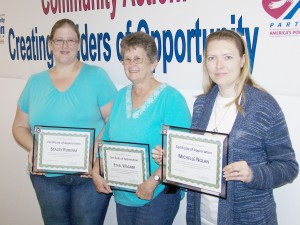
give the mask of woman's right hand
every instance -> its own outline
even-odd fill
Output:
[[[112,191],[110,187],[103,178],[100,174],[100,165],[102,168],[102,160],[100,158],[96,158],[92,172],[92,176],[93,182],[97,192],[102,193],[108,194],[112,193]]]
[[[163,159],[165,165],[166,160],[165,155],[165,151],[162,147],[157,145],[155,148],[155,149],[152,150],[152,157],[157,164],[161,165],[162,163],[162,159]],[[165,158],[162,158],[163,156]]]
[[[106,182],[100,175],[101,174],[97,174],[93,173],[92,176],[93,182],[97,192],[102,193],[108,194],[112,193],[112,191],[110,187]]]
[[[31,149],[28,153],[28,169],[31,174],[33,170],[33,168],[32,170],[33,164],[32,163],[33,149]]]
[[[40,173],[33,172],[33,160],[32,162],[33,158],[33,149],[31,149],[28,153],[28,171],[30,174],[37,175],[45,175],[45,173],[44,173],[38,172]]]

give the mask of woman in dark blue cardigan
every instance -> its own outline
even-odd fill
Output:
[[[236,32],[229,30],[222,30],[210,34],[207,38],[203,66],[203,94],[198,97],[194,104],[191,129],[214,131],[229,134],[229,148],[228,165],[223,168],[223,175],[227,182],[227,199],[222,199],[192,191],[188,191],[186,220],[188,225],[251,225],[272,225],[277,224],[276,207],[273,195],[273,189],[293,181],[298,174],[299,169],[292,146],[284,116],[280,107],[274,98],[255,83],[250,76],[250,63],[246,44],[242,37]],[[153,157],[157,163],[161,163],[162,149],[157,147],[153,152]]]
[[[224,176],[227,181],[227,199],[220,199],[191,191],[187,195],[187,212],[186,217],[188,225],[208,224],[229,225],[256,224],[277,224],[276,207],[273,195],[273,189],[293,181],[297,176],[299,169],[289,135],[287,125],[282,110],[274,98],[253,82],[250,76],[250,66],[248,52],[245,42],[238,33],[228,30],[222,30],[208,35],[204,56],[204,63],[203,86],[204,94],[198,97],[194,104],[192,125],[192,129],[207,130],[215,130],[221,132],[229,133],[229,163],[224,169]],[[217,104],[223,102],[222,110]]]

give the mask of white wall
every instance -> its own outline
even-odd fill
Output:
[[[18,98],[27,80],[20,79],[0,78],[0,141],[1,145],[0,170],[2,174],[0,189],[0,225],[41,225],[43,224],[37,200],[29,178],[25,171],[27,156],[26,152],[17,145],[14,140],[11,133],[11,127],[14,116]],[[275,190],[275,197],[277,204],[277,208],[279,224],[286,225],[294,225],[299,224],[300,218],[299,210],[300,208],[300,179],[299,177],[292,183]],[[298,136],[300,123],[299,112],[299,108],[300,97],[290,96],[275,96],[285,113],[291,137],[298,161],[300,163],[300,140]],[[181,203],[180,209],[175,219],[174,225],[181,225],[185,224],[185,218],[186,198]],[[112,198],[109,208],[105,224],[108,225],[116,225],[115,210],[115,204]],[[185,90],[181,90],[185,96],[191,109],[194,100],[193,96],[197,94],[197,91]]]
[[[43,224],[41,218],[37,201],[29,178],[25,171],[25,167],[27,159],[27,155],[15,142],[11,133],[11,127],[15,112],[16,106],[16,102],[21,91],[24,86],[25,80],[11,79],[4,79],[0,78],[0,103],[1,107],[0,112],[0,138],[1,144],[0,171],[2,172],[2,176],[0,188],[0,224],[7,225],[38,225]]]

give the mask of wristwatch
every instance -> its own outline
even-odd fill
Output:
[[[159,175],[155,175],[154,178],[155,181],[160,182],[160,176]]]

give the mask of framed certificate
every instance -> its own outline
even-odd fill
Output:
[[[163,146],[166,151],[166,155],[163,159],[163,164],[165,167],[163,170],[163,178],[164,176],[163,183],[201,192],[222,198],[227,198],[227,183],[223,175],[223,169],[228,163],[228,134],[189,129],[169,126],[163,126],[162,132],[163,136]]]
[[[33,172],[36,173],[76,173],[80,174],[91,175],[94,162],[95,154],[94,150],[95,130],[94,128],[83,128],[65,127],[43,126],[35,126],[33,136]]]
[[[123,142],[109,141],[103,141],[99,143],[99,151],[101,155],[102,160],[103,168],[100,167],[100,173],[108,184],[114,189],[118,189],[126,191],[135,192],[138,186],[139,185],[148,179],[151,173],[150,168],[150,157],[149,146],[148,144],[134,143]]]

